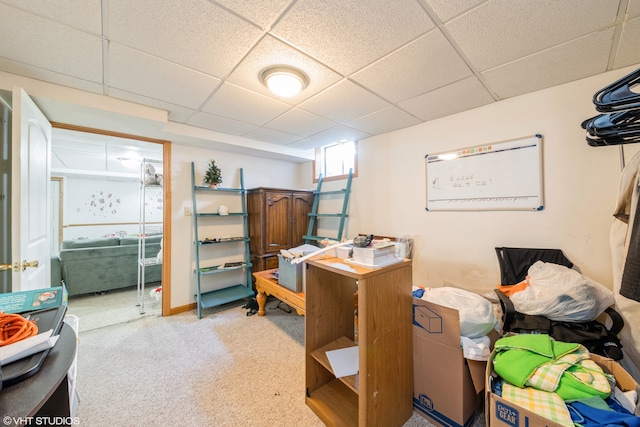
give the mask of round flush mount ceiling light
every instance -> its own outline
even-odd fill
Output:
[[[286,66],[275,66],[264,69],[260,74],[260,79],[264,85],[268,87],[271,92],[280,97],[291,97],[296,95],[308,85],[309,79],[303,72],[294,68]]]

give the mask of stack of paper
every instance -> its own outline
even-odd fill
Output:
[[[334,372],[335,377],[338,378],[357,374],[359,370],[359,359],[358,346],[353,346],[335,350],[327,351],[326,354],[330,364]]]
[[[392,245],[379,248],[375,247],[367,247],[363,248],[357,247],[353,247],[353,261],[363,264],[376,266],[379,265],[383,265],[396,260],[395,251],[395,245]]]

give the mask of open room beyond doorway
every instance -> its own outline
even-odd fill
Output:
[[[138,319],[143,316],[162,315],[162,292],[157,291],[162,285],[164,218],[164,141],[143,140],[133,137],[54,125],[52,135],[51,174],[52,196],[52,258],[59,260],[61,274],[69,292],[69,312],[81,317],[81,329],[93,329]]]

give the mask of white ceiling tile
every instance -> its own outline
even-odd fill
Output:
[[[167,61],[136,51],[112,42],[109,49],[109,82],[112,87],[156,99],[160,99],[173,104],[195,109],[199,108],[209,95],[220,83],[218,79]]]
[[[13,61],[0,57],[0,70],[19,75],[68,87],[72,87],[84,91],[103,94],[103,85],[94,81],[90,81],[65,74],[41,68],[20,62]]]
[[[352,82],[347,80],[344,80],[306,101],[300,104],[300,107],[308,111],[333,120],[348,122],[391,105],[382,99]]]
[[[339,80],[341,76],[318,62],[272,37],[268,36],[259,42],[249,55],[243,60],[229,77],[228,81],[271,97],[275,97],[259,79],[259,74],[264,69],[276,65],[289,65],[302,71],[309,77],[309,84],[299,95],[289,98],[277,98],[284,102],[294,104],[308,98]]]
[[[3,0],[3,3],[9,4],[39,16],[49,18],[97,35],[102,33],[102,21],[101,0],[58,0],[54,1],[44,0]],[[71,9],[74,13],[68,13]]]
[[[276,130],[262,127],[249,132],[244,135],[246,137],[279,145],[285,145],[290,144],[300,139],[300,136],[290,134]]]
[[[358,72],[351,76],[353,80],[369,88],[388,100],[395,103],[448,84],[454,82],[472,74],[469,68],[439,30],[435,29],[424,36]]]
[[[292,147],[303,149],[311,149],[341,141],[357,141],[371,136],[371,134],[343,125],[340,125],[333,128],[321,132],[310,137],[295,143]]]
[[[112,87],[109,90],[109,95],[113,97],[164,110],[168,112],[168,120],[183,123],[195,112],[195,110],[160,100],[137,94],[135,94]]]
[[[252,123],[262,125],[272,120],[292,107],[285,103],[242,88],[228,83],[222,85],[206,103],[203,107],[201,111],[233,119]]]
[[[447,86],[399,103],[400,107],[425,121],[433,120],[442,117],[488,104],[494,101],[491,96],[475,76],[472,76]]]
[[[332,121],[309,112],[298,108],[293,108],[267,124],[266,127],[295,135],[304,136],[309,136],[332,127],[336,124]]]
[[[199,127],[233,135],[243,135],[257,128],[257,126],[248,123],[230,119],[206,113],[199,112],[190,117],[186,123]]]
[[[222,5],[251,21],[263,29],[268,28],[280,14],[284,11],[292,0],[244,0],[240,1],[236,0],[217,0],[217,3]]]
[[[573,39],[594,31],[611,26],[615,21],[618,4],[618,0],[565,0],[561,1],[549,0],[491,0],[446,24],[448,30],[478,71],[484,71],[488,69]]]
[[[437,15],[440,20],[445,22],[488,0],[464,0],[460,1],[444,0],[424,0],[428,5]]]
[[[636,18],[629,21],[624,25],[615,57],[614,67],[619,68],[640,62],[640,50],[637,45],[637,41],[640,40],[640,18]]]
[[[102,40],[97,36],[88,34],[75,29],[28,13],[0,3],[0,40],[4,41],[0,46],[0,57],[8,58],[46,70],[52,71],[93,82],[102,82]],[[8,43],[7,40],[14,40],[14,43]]]
[[[109,0],[109,36],[111,40],[206,73],[219,77],[226,76],[259,38],[261,34],[261,30],[221,8],[209,2],[198,0],[164,0],[160,6],[156,0]]]
[[[627,13],[630,18],[634,18],[640,16],[640,0],[629,0],[629,3]]]
[[[421,123],[422,121],[395,106],[391,106],[368,115],[348,123],[348,125],[352,127],[374,135],[385,133],[411,126]]]
[[[346,76],[433,28],[434,24],[416,0],[365,0],[355,1],[333,0],[318,1],[314,0],[299,0],[273,28],[272,33]]]
[[[490,89],[503,99],[580,79],[606,71],[610,48],[613,35],[613,29],[609,29],[536,54],[487,71],[482,74]],[[515,77],[524,75],[529,76],[525,79]]]

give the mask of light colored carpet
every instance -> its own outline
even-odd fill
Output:
[[[205,311],[205,316],[199,320],[194,311],[166,317],[146,315],[114,324],[82,329],[83,323],[99,325],[89,319],[90,310],[85,315],[79,314],[81,331],[79,344],[77,388],[80,401],[77,416],[81,426],[190,426],[194,427],[279,426],[323,426],[321,422],[304,402],[304,317],[278,309],[287,306],[269,298],[266,317],[246,316],[247,311],[238,303]],[[433,426],[415,412],[405,426]],[[106,311],[108,295],[104,295],[103,303]],[[473,424],[479,426],[485,423],[483,419]]]
[[[114,290],[101,294],[88,294],[69,297],[68,306],[68,313],[78,316],[81,320],[79,326],[80,333],[127,322],[136,321],[145,316],[161,317],[161,300],[157,301],[149,296],[149,291],[157,287],[160,283],[145,286],[144,314],[141,314],[141,307],[137,305],[137,286]]]

